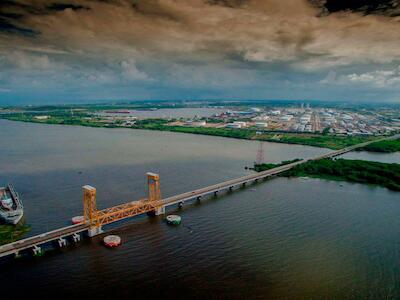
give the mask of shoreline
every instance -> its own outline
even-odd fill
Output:
[[[40,124],[53,125],[62,125],[77,126],[99,128],[122,128],[140,130],[167,131],[169,132],[195,134],[255,141],[261,141],[284,144],[295,145],[299,145],[336,150],[364,142],[380,138],[382,136],[337,136],[312,133],[290,133],[265,131],[260,134],[256,134],[261,131],[254,129],[230,129],[224,128],[173,126],[167,125],[165,121],[161,121],[158,119],[150,119],[142,124],[130,126],[108,125],[100,123],[83,121],[82,119],[58,120],[54,118],[46,120],[35,120],[32,118],[17,118],[0,115],[0,119],[19,122]],[[383,147],[381,145],[369,147],[365,149],[361,148],[357,151],[366,151],[380,153],[391,153],[399,151],[400,147],[400,139],[395,139],[397,140],[386,142]]]

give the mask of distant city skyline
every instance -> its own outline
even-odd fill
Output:
[[[400,4],[396,1],[350,1],[346,4],[331,0],[102,0],[10,0],[0,2],[0,105],[80,103],[139,100],[206,100],[210,99],[229,100],[298,100],[345,101],[354,103],[369,102],[383,102],[400,103]]]

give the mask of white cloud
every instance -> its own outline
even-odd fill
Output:
[[[319,82],[325,84],[355,85],[365,86],[379,88],[400,88],[400,67],[394,69],[376,70],[368,72],[360,73],[354,73],[337,76],[335,72],[329,72],[326,78]]]
[[[120,65],[123,78],[124,78],[128,80],[141,80],[148,81],[152,79],[145,72],[141,71],[137,68],[135,60],[131,59],[127,59],[129,60],[125,60],[121,61],[119,65]]]
[[[31,55],[25,52],[19,51],[15,51],[5,57],[5,60],[11,65],[18,69],[29,70],[47,70],[51,68],[52,64],[48,56],[49,55]]]

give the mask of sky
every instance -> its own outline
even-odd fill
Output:
[[[256,99],[325,100],[363,102],[385,102],[400,103],[400,0],[394,0],[198,0],[0,0],[0,104],[33,104],[97,102],[104,101],[191,99]]]

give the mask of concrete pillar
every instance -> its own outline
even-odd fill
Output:
[[[16,250],[15,254],[15,258],[21,258],[21,255],[18,250],[17,252]]]
[[[65,238],[59,238],[58,240],[58,244],[60,248],[67,245],[67,242]]]
[[[217,196],[218,195],[218,191],[215,191],[214,194],[214,196]]]
[[[155,210],[155,214],[156,216],[160,215],[165,214],[165,206],[162,206],[160,207]]]
[[[200,196],[198,196],[197,199],[197,201],[200,201],[202,197]]]
[[[88,233],[89,237],[93,237],[97,235],[101,234],[105,231],[103,231],[101,226],[97,227],[93,227],[89,228]]]
[[[245,187],[246,186],[246,182],[245,181],[242,185],[242,187]]]
[[[183,206],[183,202],[179,202],[178,205],[179,208],[182,208]]]
[[[80,241],[81,237],[79,234],[75,233],[74,233],[72,237],[73,237],[73,241],[76,243]]]
[[[229,186],[229,191],[232,191],[233,189],[232,185],[230,188]]]
[[[32,250],[33,250],[33,255],[36,256],[41,256],[43,253],[41,247],[40,247],[36,245],[35,245]]]

